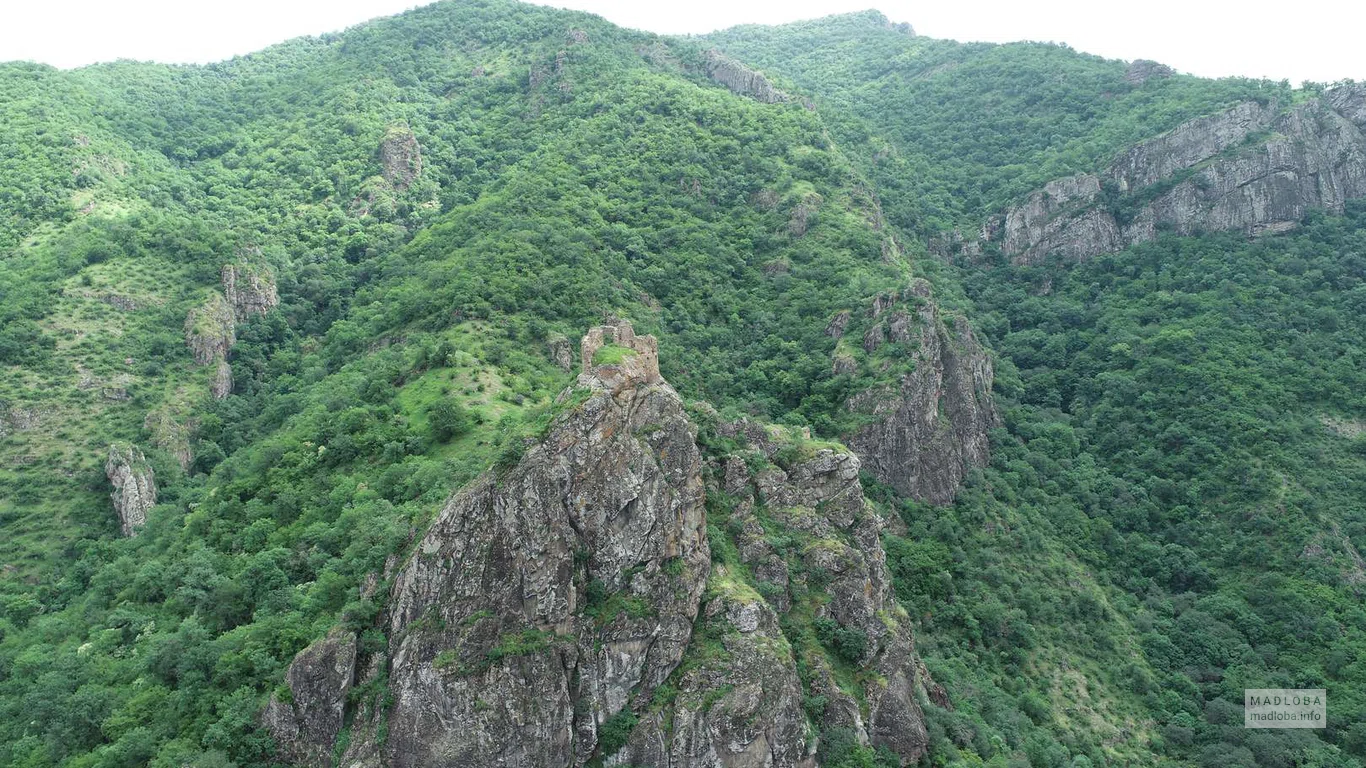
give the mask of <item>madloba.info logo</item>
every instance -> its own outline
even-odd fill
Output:
[[[1326,689],[1245,689],[1245,728],[1326,728]]]

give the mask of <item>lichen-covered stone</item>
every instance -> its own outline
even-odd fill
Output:
[[[764,75],[713,49],[706,52],[705,61],[708,75],[715,81],[735,93],[765,103],[777,103],[789,101],[790,96],[774,87]]]
[[[263,724],[275,740],[279,755],[293,765],[326,768],[332,765],[332,745],[343,728],[348,695],[356,675],[357,643],[354,632],[337,629],[299,653],[289,667],[286,677],[287,697],[273,694],[262,716]]]
[[[989,456],[988,433],[997,419],[991,393],[993,374],[992,364],[966,319],[958,316],[947,323],[929,294],[929,283],[918,279],[900,297],[886,295],[875,298],[871,312],[878,320],[864,336],[864,348],[871,353],[877,351],[888,337],[912,348],[911,371],[902,375],[898,384],[878,387],[855,395],[847,402],[850,409],[874,418],[846,439],[874,476],[912,498],[942,505],[951,502],[969,469],[986,464]]]
[[[221,281],[224,295],[233,312],[235,319],[240,322],[252,317],[263,316],[279,304],[278,290],[273,270],[263,263],[249,262],[225,264],[221,269]]]
[[[157,494],[153,471],[140,450],[129,443],[114,443],[109,446],[105,468],[106,475],[113,487],[111,498],[123,535],[127,537],[135,536],[140,528],[145,524],[147,512],[156,504]]]
[[[1080,261],[1153,239],[1163,230],[1186,236],[1201,231],[1238,231],[1252,236],[1294,228],[1310,208],[1341,212],[1347,200],[1366,194],[1366,86],[1347,85],[1329,91],[1323,96],[1283,111],[1278,104],[1243,103],[1217,114],[1194,119],[1163,135],[1130,148],[1099,175],[1086,174],[1053,181],[1006,213],[1001,250],[1017,264],[1035,264],[1051,256],[1067,261]],[[1150,189],[1151,199],[1122,214],[1114,204]]]

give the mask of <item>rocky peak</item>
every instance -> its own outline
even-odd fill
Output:
[[[105,469],[106,475],[113,487],[111,498],[124,536],[132,538],[145,523],[147,511],[156,504],[157,494],[153,471],[140,449],[128,443],[114,443],[109,446]]]
[[[993,370],[991,362],[965,317],[955,317],[947,322],[932,298],[928,281],[917,279],[899,294],[878,295],[869,310],[875,321],[864,335],[864,349],[873,355],[888,341],[902,344],[911,350],[912,370],[900,377],[899,384],[877,387],[854,396],[847,405],[850,409],[873,419],[847,438],[848,445],[861,457],[870,473],[909,497],[942,505],[951,502],[969,469],[986,464],[989,456],[988,433],[997,419],[991,393]]]
[[[221,272],[221,279],[224,296],[232,308],[236,320],[240,322],[254,316],[263,316],[279,304],[279,300],[274,272],[270,267],[262,263],[239,262],[224,265]]]
[[[712,49],[705,54],[705,63],[708,75],[715,81],[735,93],[765,103],[778,103],[790,100],[789,95],[775,88],[765,76],[716,50]]]
[[[406,126],[390,127],[381,143],[379,153],[382,177],[396,190],[403,191],[421,174],[423,163],[420,146],[414,133]]]
[[[1141,85],[1152,79],[1163,79],[1168,78],[1175,74],[1175,69],[1152,60],[1138,59],[1131,62],[1126,69],[1124,76],[1126,82],[1136,86]]]
[[[591,328],[583,338],[580,346],[583,371],[579,379],[579,384],[593,388],[604,388],[614,393],[631,386],[654,384],[662,381],[659,371],[657,341],[653,335],[637,336],[629,321],[612,319],[611,323]]]
[[[595,754],[603,724],[626,708],[641,708],[677,666],[691,636],[709,565],[700,456],[680,398],[658,374],[653,337],[637,337],[626,322],[594,328],[583,341],[586,365],[577,391],[587,399],[569,398],[540,441],[527,449],[515,466],[487,473],[451,498],[395,578],[382,626],[389,637],[389,656],[374,662],[375,674],[386,674],[393,706],[358,711],[344,765],[441,766],[581,766]],[[335,718],[300,710],[296,691],[292,715],[271,726],[274,736],[297,754],[312,754],[314,735],[289,723],[319,722],[319,734],[335,736]],[[328,677],[316,653],[295,663],[320,670],[291,672],[289,682]],[[639,359],[592,363],[595,353],[614,345]]]
[[[1329,90],[1321,97],[1283,110],[1278,104],[1242,103],[1219,113],[1194,119],[1163,135],[1132,147],[1099,174],[1084,174],[1051,182],[1005,214],[1002,251],[1017,264],[1034,264],[1052,255],[1067,261],[1079,261],[1153,239],[1163,230],[1186,236],[1201,231],[1239,231],[1251,236],[1294,228],[1310,208],[1341,212],[1347,199],[1366,196],[1366,86],[1350,85]]]

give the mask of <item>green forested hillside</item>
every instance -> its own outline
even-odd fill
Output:
[[[1134,85],[1120,63],[1045,44],[969,45],[917,37],[874,12],[681,40],[622,30],[595,17],[496,0],[456,0],[202,68],[123,62],[66,71],[30,64],[0,64],[0,388],[0,766],[269,766],[279,759],[259,715],[295,654],[337,624],[358,631],[365,654],[387,642],[375,624],[385,598],[373,586],[410,550],[447,496],[489,466],[510,466],[549,422],[572,375],[554,361],[551,346],[614,314],[659,337],[661,371],[685,398],[835,440],[860,424],[849,398],[911,370],[913,348],[863,352],[858,343],[872,300],[926,277],[945,308],[970,320],[992,351],[1000,426],[991,433],[991,459],[946,507],[911,500],[865,476],[875,507],[890,521],[882,544],[921,654],[953,706],[927,705],[930,766],[1353,766],[1366,759],[1366,615],[1361,608],[1366,487],[1366,209],[1312,216],[1299,230],[1251,241],[1228,233],[1164,238],[1082,264],[931,261],[926,243],[954,227],[967,230],[1051,178],[1099,168],[1124,147],[1241,100],[1292,102],[1306,95],[1283,84],[1177,76]],[[219,400],[185,342],[187,313],[218,294],[221,266],[248,260],[275,275],[280,305],[238,321],[230,354],[232,393]],[[1330,725],[1325,731],[1244,731],[1239,704],[1243,687],[1327,687]],[[116,439],[144,447],[160,493],[138,537],[120,538],[103,461]],[[767,105],[709,78],[711,47],[764,73],[794,99]],[[876,765],[881,756],[825,733],[822,765]],[[184,466],[160,438],[168,423],[193,454]],[[855,312],[848,338],[827,331],[841,311]],[[854,374],[831,365],[837,350],[861,361]]]
[[[1243,100],[1290,99],[1290,85],[1240,79],[1210,80],[1181,75],[1137,84],[1125,80],[1126,64],[1046,43],[966,44],[917,36],[874,11],[775,27],[739,27],[706,36],[703,40],[807,91],[827,118],[838,141],[862,157],[864,169],[877,184],[889,217],[907,230],[928,236],[952,227],[975,228],[982,219],[1051,179],[1097,168],[1118,151],[1188,120]]]

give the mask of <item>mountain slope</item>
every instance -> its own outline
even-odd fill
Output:
[[[21,64],[0,66],[0,122],[15,139],[0,149],[0,526],[0,765],[903,765],[1356,765],[1366,752],[1359,697],[1362,447],[1361,202],[1292,214],[1299,229],[1257,239],[1183,229],[1085,260],[1009,259],[989,222],[1053,179],[1140,155],[1163,167],[1181,165],[1168,131],[1241,102],[1276,119],[1313,109],[1320,94],[1246,80],[1208,81],[1033,43],[990,47],[924,39],[874,13],[676,40],[618,29],[594,17],[501,1],[447,2],[203,68],[121,62],[68,72]],[[1237,725],[1240,687],[1328,687],[1328,730],[1269,734]],[[1098,203],[1128,212],[1145,190]]]

